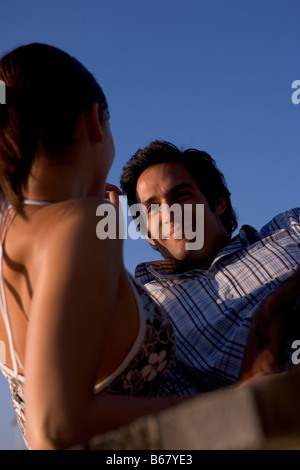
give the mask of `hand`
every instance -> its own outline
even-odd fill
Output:
[[[275,376],[273,375],[278,374],[275,372],[259,372],[253,376],[240,382],[237,386],[238,388],[242,388],[250,386],[265,385],[263,384],[271,378],[269,377]],[[286,372],[278,372],[278,373],[283,374]]]
[[[244,356],[240,370],[239,375],[239,383],[247,382],[255,377],[271,373],[280,372],[282,371],[278,363],[278,354],[274,349],[271,344],[261,349],[259,345],[251,335],[248,339],[246,347],[244,352]]]
[[[123,195],[122,194],[121,190],[116,186],[112,184],[106,183],[105,198],[110,200],[110,202],[114,205],[119,209],[120,209],[119,196]]]
[[[125,228],[124,217],[122,207],[120,203],[119,196],[123,195],[122,194],[121,190],[116,186],[112,184],[106,183],[105,198],[109,200],[112,205],[114,205],[117,210],[119,223],[118,226],[118,236],[122,239],[124,238]]]
[[[254,314],[251,326],[249,332],[239,375],[239,380],[243,381],[258,374],[268,372],[277,372],[282,370],[284,365],[283,354],[287,339],[292,338],[297,339],[300,333],[299,304],[300,282],[300,269],[298,268],[289,278],[283,281],[281,285],[260,303]]]

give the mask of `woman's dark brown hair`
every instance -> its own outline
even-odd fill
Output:
[[[61,154],[71,143],[78,119],[82,111],[90,109],[95,102],[99,103],[100,120],[105,120],[108,116],[106,99],[101,88],[91,73],[75,58],[55,47],[38,43],[22,46],[3,56],[0,62],[0,79],[5,83],[6,91],[6,104],[0,105],[0,198],[13,206],[15,210],[22,213],[22,200],[38,144],[42,145],[53,158]]]

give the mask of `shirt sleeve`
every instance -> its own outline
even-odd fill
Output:
[[[283,229],[288,231],[296,235],[296,237],[300,239],[300,207],[298,207],[285,212],[281,213],[275,216],[272,220],[262,227],[261,231],[261,235],[264,237],[271,235],[278,231]]]

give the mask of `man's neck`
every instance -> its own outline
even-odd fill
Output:
[[[174,260],[175,272],[177,273],[181,273],[196,269],[207,270],[209,269],[217,256],[220,252],[231,240],[228,235],[225,240],[224,238],[217,248],[206,256],[202,256],[198,258],[182,260],[183,261]]]
[[[230,236],[228,235],[221,240],[220,239],[218,246],[215,246],[214,252],[210,252],[207,256],[203,255],[196,258],[190,259],[178,260],[167,255],[160,250],[161,254],[163,255],[164,259],[151,262],[150,264],[154,266],[157,271],[166,274],[179,274],[193,270],[197,269],[201,270],[206,271],[210,268],[215,259],[223,248],[229,244],[232,241]]]
[[[173,259],[168,258],[151,262],[150,264],[154,266],[157,272],[164,274],[179,274],[187,272],[193,270],[197,269],[201,270],[206,271],[210,268],[214,260],[223,247],[208,258],[204,258],[192,260],[188,260],[180,261]]]
[[[174,262],[175,272],[179,274],[185,272],[196,269],[204,270],[208,270],[211,266],[214,260],[218,253],[218,252],[208,258],[204,258],[192,260],[188,260],[180,261],[174,260]]]

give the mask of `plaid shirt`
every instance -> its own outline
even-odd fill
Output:
[[[245,224],[237,236],[221,250],[208,270],[195,269],[181,274],[174,274],[174,263],[170,260],[155,261],[138,265],[135,274],[137,279],[144,284],[152,296],[170,315],[176,332],[176,354],[172,365],[165,375],[160,391],[160,395],[170,394],[177,395],[207,391],[237,382],[250,324],[255,310],[259,303],[300,265],[300,208],[296,208],[275,217],[259,231]]]

